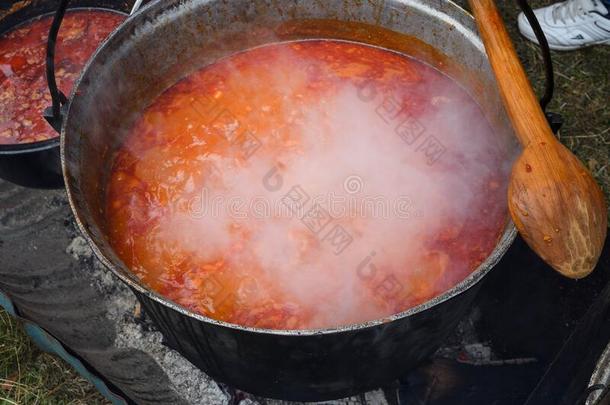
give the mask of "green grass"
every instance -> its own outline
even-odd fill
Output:
[[[106,400],[99,394],[93,386],[83,379],[58,357],[40,351],[25,333],[20,323],[11,318],[8,313],[0,310],[0,404],[5,405],[17,404],[22,405],[38,404],[61,405],[65,404],[82,405],[109,404]]]
[[[556,73],[556,87],[554,99],[549,107],[550,111],[561,113],[566,121],[560,135],[560,140],[584,161],[604,190],[606,197],[610,196],[610,110],[607,105],[610,95],[609,76],[610,46],[598,46],[582,50],[553,54]],[[90,385],[76,374],[61,360],[39,351],[22,331],[21,327],[4,312],[0,312],[0,404],[98,404],[107,403]],[[515,22],[518,9],[513,0],[497,0],[533,85],[540,94],[543,85],[544,71],[537,46],[526,41],[518,35]],[[548,5],[549,1],[531,1],[532,6]]]

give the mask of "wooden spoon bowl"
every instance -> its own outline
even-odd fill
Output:
[[[603,247],[607,229],[606,207],[603,194],[583,164],[565,147],[556,141],[549,143],[545,141],[528,145],[514,165],[508,191],[508,204],[511,215],[522,236],[528,244],[539,256],[560,273],[571,278],[581,278],[587,275],[594,269]]]

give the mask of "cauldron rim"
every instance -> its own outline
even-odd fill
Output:
[[[60,136],[58,135],[51,138],[46,139],[38,141],[24,143],[4,144],[0,144],[0,155],[18,154],[23,153],[43,151],[44,150],[54,148],[59,146],[60,142]]]
[[[65,155],[66,129],[70,114],[73,99],[79,88],[84,77],[90,66],[105,49],[111,40],[125,30],[130,29],[130,22],[149,9],[162,6],[162,2],[150,2],[137,13],[129,17],[98,47],[81,72],[73,87],[66,113],[66,118],[63,123],[60,136],[61,163],[68,200],[78,228],[98,259],[116,276],[131,288],[146,297],[185,316],[204,323],[241,332],[282,336],[311,336],[336,334],[377,327],[381,325],[400,321],[429,309],[462,294],[479,283],[488,272],[496,265],[512,244],[518,233],[508,213],[505,225],[494,248],[481,264],[460,282],[444,292],[418,305],[390,316],[369,321],[328,328],[314,329],[273,329],[250,327],[214,319],[194,312],[164,297],[141,282],[128,277],[124,272],[132,272],[119,258],[120,265],[115,264],[102,251],[97,245],[81,218],[82,211],[78,209],[71,183],[67,160]],[[467,18],[474,21],[474,17],[462,7],[451,0],[444,0],[462,13]]]

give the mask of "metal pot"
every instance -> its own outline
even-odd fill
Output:
[[[222,57],[250,47],[280,40],[321,37],[354,40],[408,53],[440,69],[460,82],[480,104],[500,139],[508,141],[512,136],[483,47],[477,35],[472,17],[452,2],[433,0],[372,1],[350,0],[317,2],[301,0],[166,0],[153,3],[129,19],[93,57],[75,88],[61,135],[63,171],[69,199],[78,224],[100,260],[133,290],[170,345],[216,380],[260,396],[305,401],[339,398],[383,386],[430,356],[453,329],[469,307],[477,291],[479,282],[501,257],[515,238],[515,230],[507,215],[506,226],[493,252],[473,273],[457,286],[424,304],[382,320],[326,330],[269,330],[245,327],[218,321],[193,313],[162,297],[141,283],[119,259],[108,243],[103,213],[106,183],[113,156],[135,117],[161,93],[187,74]]]
[[[40,188],[60,188],[64,186],[60,160],[59,136],[36,142],[6,145],[0,143],[0,177],[13,183],[27,187]],[[0,7],[0,35],[33,18],[53,13],[57,8],[59,0],[30,0],[22,1],[13,0],[4,2]],[[101,8],[124,12],[129,11],[127,2],[107,0],[79,0],[70,2],[70,9],[87,8]]]

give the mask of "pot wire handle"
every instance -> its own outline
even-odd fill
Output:
[[[546,112],[546,108],[553,96],[554,90],[554,72],[552,59],[548,42],[535,14],[526,0],[517,0],[518,5],[524,14],[534,33],[540,47],[545,70],[545,85],[544,92],[540,99],[540,103],[542,110]]]
[[[541,54],[545,69],[545,82],[544,93],[540,98],[539,102],[553,133],[557,134],[563,124],[563,117],[557,113],[547,111],[546,109],[553,97],[555,84],[554,79],[554,73],[553,64],[549,44],[534,12],[529,5],[527,0],[515,0],[518,4],[533,30],[541,50]]]
[[[143,1],[144,0],[136,0],[130,12],[130,15],[132,15],[137,12],[141,5]]]
[[[58,33],[70,0],[60,0],[59,5],[50,28],[47,45],[46,56],[46,77],[52,101],[52,106],[45,109],[43,116],[57,132],[61,132],[63,117],[63,106],[67,103],[68,99],[59,89],[56,82],[55,71],[55,52]]]

